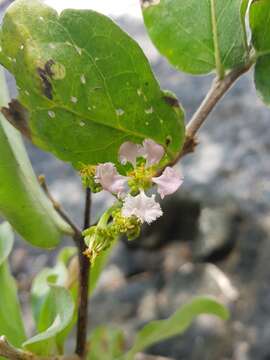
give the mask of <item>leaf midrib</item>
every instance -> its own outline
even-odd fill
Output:
[[[217,72],[220,78],[224,78],[224,67],[222,63],[220,49],[218,31],[217,21],[216,8],[216,0],[210,0],[210,5],[211,19],[213,38],[214,49],[216,68]]]

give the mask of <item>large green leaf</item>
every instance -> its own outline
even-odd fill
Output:
[[[58,244],[62,233],[72,233],[72,229],[63,221],[53,208],[52,204],[47,198],[41,189],[32,168],[26,152],[19,132],[10,125],[0,113],[0,212],[10,223],[17,232],[27,241],[34,245],[46,248],[50,248]],[[0,69],[0,106],[7,104],[8,98],[3,71],[4,70]]]
[[[255,68],[255,84],[259,95],[266,104],[270,105],[270,38],[270,4],[269,0],[258,0],[252,2],[250,9],[250,25],[252,32],[252,42],[256,52],[258,59]]]
[[[68,327],[73,318],[74,310],[74,303],[72,298],[68,291],[63,287],[51,283],[50,288],[51,288],[47,299],[46,300],[46,306],[47,314],[43,313],[44,315],[40,326],[42,323],[41,332],[24,342],[23,346],[28,350],[40,355],[54,355],[60,350],[55,348],[55,338]]]
[[[115,360],[119,358],[122,354],[124,350],[125,341],[123,332],[121,330],[106,326],[102,326],[96,329],[95,329],[91,336],[89,340],[90,350],[88,354],[88,360]]]
[[[31,134],[33,142],[46,150],[50,151],[63,160],[71,162],[76,166],[81,162],[88,164],[109,161],[116,161],[119,147],[125,141],[141,142],[146,138],[151,138],[166,147],[169,156],[174,157],[182,147],[184,135],[183,112],[176,101],[162,92],[147,60],[137,43],[124,32],[110,19],[93,11],[65,10],[59,15],[52,9],[39,0],[17,0],[7,11],[2,24],[0,62],[15,76],[20,93],[19,100],[29,111]]]
[[[220,75],[227,69],[231,69],[240,65],[245,61],[247,50],[247,45],[245,30],[243,26],[243,19],[241,13],[242,0],[145,0],[141,0],[145,23],[152,40],[160,52],[177,68],[186,72],[194,74],[206,74],[216,69]]]
[[[126,360],[133,360],[135,354],[158,342],[182,333],[187,329],[198,315],[207,314],[215,315],[224,320],[228,319],[229,316],[228,311],[224,306],[209,298],[197,298],[185,305],[167,320],[153,321],[146,325],[136,336],[134,344],[124,358]]]
[[[0,225],[0,335],[5,335],[10,343],[19,348],[25,339],[25,332],[22,319],[20,306],[17,297],[17,288],[16,283],[10,273],[7,259],[11,251],[13,245],[14,237],[11,227],[7,222]]]

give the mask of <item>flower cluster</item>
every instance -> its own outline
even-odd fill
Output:
[[[161,163],[165,156],[165,151],[163,147],[150,139],[146,139],[142,145],[130,142],[126,142],[122,144],[119,150],[119,160],[120,164],[128,169],[125,175],[121,175],[118,171],[115,164],[110,162],[97,165],[98,166],[83,166],[81,172],[83,183],[91,188],[93,192],[98,192],[102,190],[108,191],[117,198],[117,210],[113,211],[105,224],[100,227],[99,225],[86,231],[86,241],[89,248],[86,253],[92,260],[114,240],[118,236],[125,233],[131,239],[139,235],[141,225],[146,222],[150,224],[163,215],[160,204],[156,200],[156,195],[149,196],[145,193],[155,184],[157,187],[157,192],[163,200],[165,196],[175,193],[183,182],[183,178],[180,172],[171,167],[166,167],[160,176],[155,176],[161,167]]]

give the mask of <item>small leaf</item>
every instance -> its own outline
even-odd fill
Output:
[[[91,274],[90,278],[89,291],[91,295],[93,294],[96,287],[101,274],[108,261],[109,257],[118,241],[116,239],[111,246],[100,254],[96,259],[94,263],[91,267]]]
[[[42,332],[48,328],[55,319],[55,303],[53,295],[54,288],[52,286],[65,287],[66,289],[69,278],[68,267],[69,260],[77,251],[75,247],[64,247],[58,255],[57,263],[54,268],[45,268],[37,275],[33,282],[31,292],[32,308],[36,324],[36,328],[38,332]],[[52,353],[56,350],[61,353],[63,352],[64,343],[74,324],[75,316],[75,310],[73,313],[73,317],[63,331],[46,343],[39,347],[38,351],[42,353],[43,355]],[[77,289],[71,289],[71,296],[74,303],[76,303],[77,295]]]
[[[95,329],[91,336],[89,340],[90,342],[90,348],[91,350],[88,355],[88,360],[114,360],[120,357],[124,350],[125,341],[123,332],[121,330],[109,327],[102,326],[96,329]]]
[[[26,341],[23,345],[26,349],[35,353],[39,355],[55,355],[54,351],[57,351],[51,347],[51,343],[56,336],[58,335],[69,325],[73,318],[74,308],[74,303],[69,293],[65,288],[55,285],[50,285],[51,289],[48,299],[46,300],[50,306],[50,310],[53,315],[53,320],[51,324],[49,324],[48,328],[31,338]]]
[[[32,306],[34,317],[36,321],[38,331],[40,331],[40,328],[43,327],[41,318],[43,318],[42,313],[45,313],[45,316],[48,315],[46,308],[44,310],[44,304],[51,290],[50,283],[60,286],[64,286],[67,279],[67,271],[64,265],[61,263],[52,268],[44,268],[35,278],[32,285],[31,294],[31,298]]]
[[[194,74],[206,74],[216,69],[221,76],[225,70],[237,67],[244,63],[247,55],[247,42],[240,9],[242,0],[141,0],[145,23],[151,38],[158,49],[177,69]]]
[[[153,321],[146,325],[136,336],[134,344],[124,358],[126,360],[132,360],[135,354],[158,342],[182,333],[187,329],[198,315],[207,314],[215,315],[226,321],[229,316],[228,310],[224,306],[209,298],[197,298],[185,305],[167,320]]]
[[[0,62],[14,75],[20,90],[19,100],[29,113],[28,119],[32,142],[77,167],[80,163],[93,164],[109,161],[116,162],[120,145],[127,140],[141,142],[146,138],[151,138],[165,147],[169,156],[174,157],[182,148],[184,137],[184,117],[182,109],[178,106],[173,106],[165,99],[157,81],[145,56],[137,43],[124,32],[110,19],[93,11],[66,10],[59,14],[39,0],[16,0],[7,11],[2,24]],[[12,113],[12,106],[6,113]]]
[[[17,296],[17,285],[10,273],[7,259],[13,246],[14,236],[11,227],[7,222],[0,225],[0,282],[1,286],[0,297],[0,334],[5,335],[11,344],[16,347],[20,347],[22,343],[26,338],[23,323],[20,306]]]

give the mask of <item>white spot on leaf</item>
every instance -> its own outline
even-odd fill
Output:
[[[20,47],[21,51],[22,50],[24,49],[24,45],[22,44]]]
[[[125,113],[123,109],[116,109],[116,112],[117,116],[121,116],[125,114],[123,113]]]
[[[148,114],[148,115],[153,113],[154,111],[153,107],[149,107],[151,108],[145,110],[145,113]]]
[[[51,43],[50,42],[49,46],[51,49],[55,49],[56,48],[55,44]]]
[[[78,124],[82,127],[86,126],[84,125],[86,124],[82,121]]]
[[[48,113],[49,117],[54,118],[55,118],[55,113],[52,111],[48,111]]]
[[[82,84],[86,84],[86,79],[84,74],[82,74],[80,78]]]
[[[30,94],[28,90],[26,90],[24,91],[27,96],[31,95]]]
[[[42,21],[44,21],[44,18],[41,16],[39,16],[39,19]]]
[[[137,89],[137,93],[139,97],[140,96],[142,95],[142,89]]]
[[[142,8],[145,9],[151,6],[154,6],[159,4],[160,2],[160,0],[141,0]]]
[[[78,100],[75,96],[71,96],[71,98],[70,99],[72,103],[77,103],[78,101]]]
[[[78,54],[81,55],[82,55],[82,49],[76,46],[75,47],[75,48]]]

